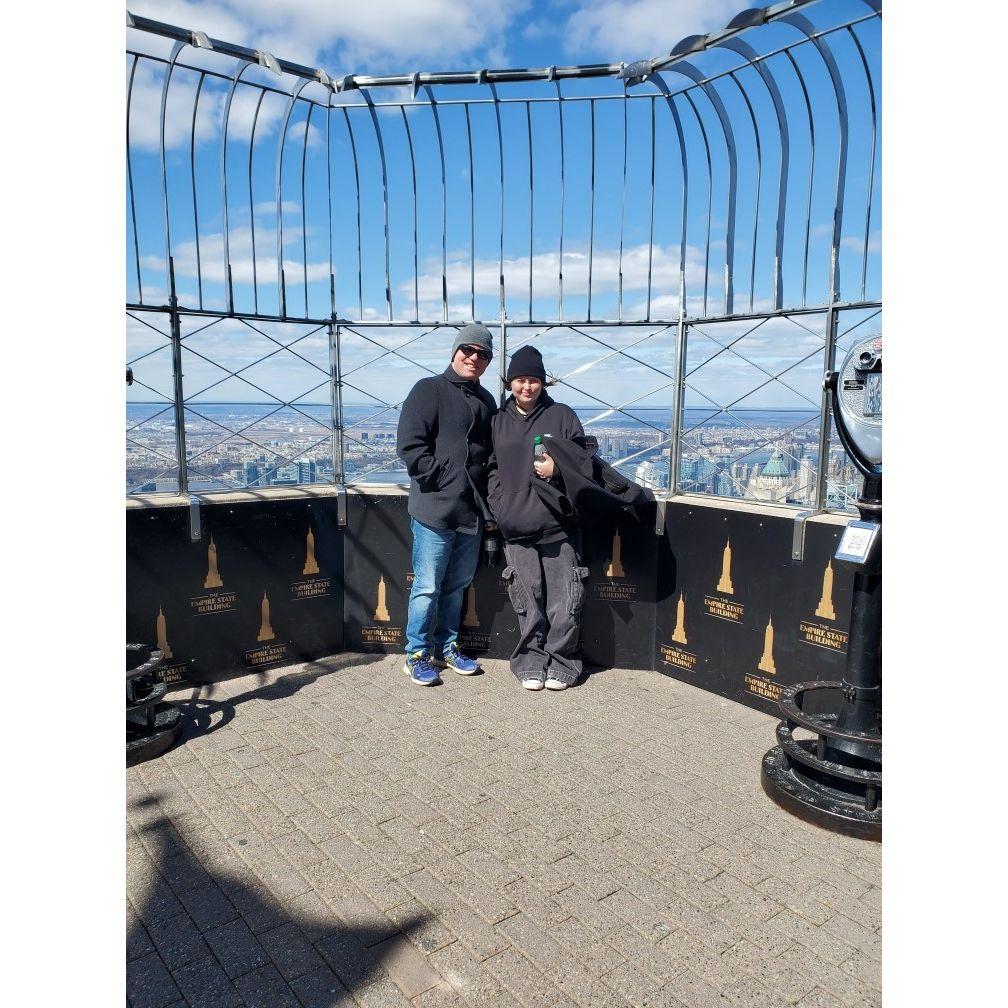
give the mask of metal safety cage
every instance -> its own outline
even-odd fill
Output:
[[[177,490],[246,485],[251,475],[304,463],[296,482],[406,480],[393,448],[398,409],[415,378],[444,370],[455,330],[470,319],[481,319],[495,330],[499,375],[517,346],[536,340],[557,380],[554,395],[575,407],[609,459],[654,488],[826,508],[846,505],[843,464],[833,466],[827,400],[817,382],[835,360],[845,324],[880,311],[879,94],[881,5],[871,0],[797,0],[743,11],[718,32],[684,38],[663,57],[588,66],[342,77],[131,14],[127,50],[128,310],[132,325],[156,324],[176,373],[152,398],[175,423],[174,450]],[[129,415],[136,420],[146,367],[153,356],[137,361]],[[216,399],[182,368],[196,363],[216,376]],[[127,486],[161,485],[149,464]],[[223,457],[210,433],[218,423],[223,447],[240,449]]]

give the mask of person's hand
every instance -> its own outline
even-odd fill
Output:
[[[535,459],[533,466],[538,477],[542,479],[549,479],[554,475],[555,469],[554,461],[548,454],[544,454]]]

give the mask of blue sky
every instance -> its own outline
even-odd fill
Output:
[[[734,3],[523,3],[389,2],[367,6],[309,2],[197,4],[167,0],[134,7],[132,11],[328,70],[331,75],[620,61],[664,54],[683,36],[720,27],[738,10]],[[624,318],[645,317],[649,268],[651,318],[676,318],[678,303],[681,171],[671,116],[661,101],[655,104],[655,175],[653,223],[649,181],[651,100],[627,103],[627,196],[622,197],[623,102],[596,102],[595,200],[590,200],[590,112],[587,102],[565,102],[564,315],[586,317],[588,269],[592,270],[592,318],[615,318],[622,265]],[[330,256],[339,315],[385,318],[384,197],[375,132],[368,111],[358,104],[330,121],[334,235],[328,233],[325,124],[319,109],[306,128],[306,111],[299,102],[288,125],[282,186],[285,279],[290,314],[328,315]],[[556,317],[559,267],[559,153],[556,107],[518,104],[501,108],[505,138],[504,265],[509,319],[527,318],[530,264],[534,318]],[[410,133],[397,106],[378,112],[388,173],[390,281],[394,318],[411,319],[417,298],[420,318],[440,318],[442,255],[439,160],[431,112],[413,103],[408,89],[374,89],[374,100],[406,103]],[[168,170],[173,259],[182,303],[195,303],[197,250],[190,165],[195,168],[202,292],[206,308],[225,306],[219,124],[227,83],[207,78],[193,122],[196,73],[177,70],[169,93]],[[237,309],[277,313],[276,151],[286,100],[269,94],[256,113],[257,91],[236,89],[229,131],[228,255]],[[498,318],[500,192],[496,124],[491,105],[472,107],[471,125],[475,154],[475,247],[469,248],[469,181],[461,107],[441,110],[446,150],[447,231],[444,237],[450,318]],[[727,81],[718,88],[737,132],[739,179],[734,267],[735,311],[770,307],[779,156],[772,105],[754,70],[739,74],[752,103],[756,132],[739,89]],[[711,192],[712,240],[706,251],[706,185],[699,122],[682,107],[691,167],[687,231],[687,311],[694,316],[718,313],[724,298],[726,159],[713,106],[698,97],[697,110],[711,139],[714,170]],[[143,300],[157,305],[167,300],[157,115],[163,71],[142,61],[134,73],[131,119],[131,158]],[[816,152],[809,245],[808,304],[825,303],[837,162],[836,103],[822,63],[808,44],[795,51],[813,104]],[[872,168],[865,78],[849,38],[835,40],[853,113],[841,261],[844,300],[860,298],[865,198]],[[786,215],[784,275],[785,305],[800,304],[809,159],[804,105],[794,120]],[[814,348],[819,336],[776,322],[746,340],[747,355],[772,371]],[[235,370],[249,355],[248,332],[226,325],[207,333],[207,355]],[[579,335],[554,331],[548,338],[562,374],[605,351]],[[624,402],[643,391],[633,363],[617,358],[591,375]],[[880,275],[878,199],[880,150],[876,148],[865,296],[877,295]],[[760,374],[731,353],[704,372],[726,390]],[[827,0],[804,9],[813,23],[825,25],[868,10],[859,0]],[[389,401],[414,372],[409,366],[388,360],[372,374]],[[773,65],[789,107],[801,101],[795,72],[778,55]],[[639,351],[658,367],[671,369],[672,342],[658,335]],[[718,50],[694,58],[707,74],[738,65],[738,57]],[[787,406],[796,398],[777,382],[747,405]],[[855,30],[877,74],[879,31],[874,22]],[[788,26],[759,28],[764,51],[798,38]],[[296,388],[281,373],[291,354],[273,358],[272,392],[292,397]],[[500,86],[501,98],[543,95],[542,85]],[[165,55],[169,44],[130,32],[129,43]],[[813,398],[819,363],[807,364],[800,402]],[[477,88],[440,88],[436,99],[486,97]],[[529,209],[528,125],[532,127],[536,198]],[[415,247],[409,141],[417,164],[417,241]],[[136,301],[137,285],[130,220],[128,296]],[[621,95],[619,83],[596,80],[590,93]],[[361,221],[359,294],[355,194],[359,184]],[[757,173],[761,179],[759,228],[752,239]],[[564,85],[565,97],[585,93],[586,83]],[[254,68],[243,79],[270,82],[267,72]],[[688,82],[671,72],[665,76],[673,92]],[[220,391],[251,393],[233,378]],[[353,175],[351,135],[360,161],[359,179]],[[301,208],[301,159],[305,165],[304,229]],[[248,139],[256,116],[256,140],[251,161]],[[704,305],[705,250],[708,300]]]

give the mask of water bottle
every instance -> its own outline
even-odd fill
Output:
[[[545,446],[543,442],[543,435],[536,435],[533,444],[533,456],[534,460],[540,459],[546,452]]]

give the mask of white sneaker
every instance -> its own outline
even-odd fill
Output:
[[[543,689],[543,679],[535,678],[530,677],[522,680],[523,687],[531,691],[538,691]]]
[[[552,690],[561,690],[566,689],[568,684],[554,678],[547,678],[545,684],[546,688]]]

